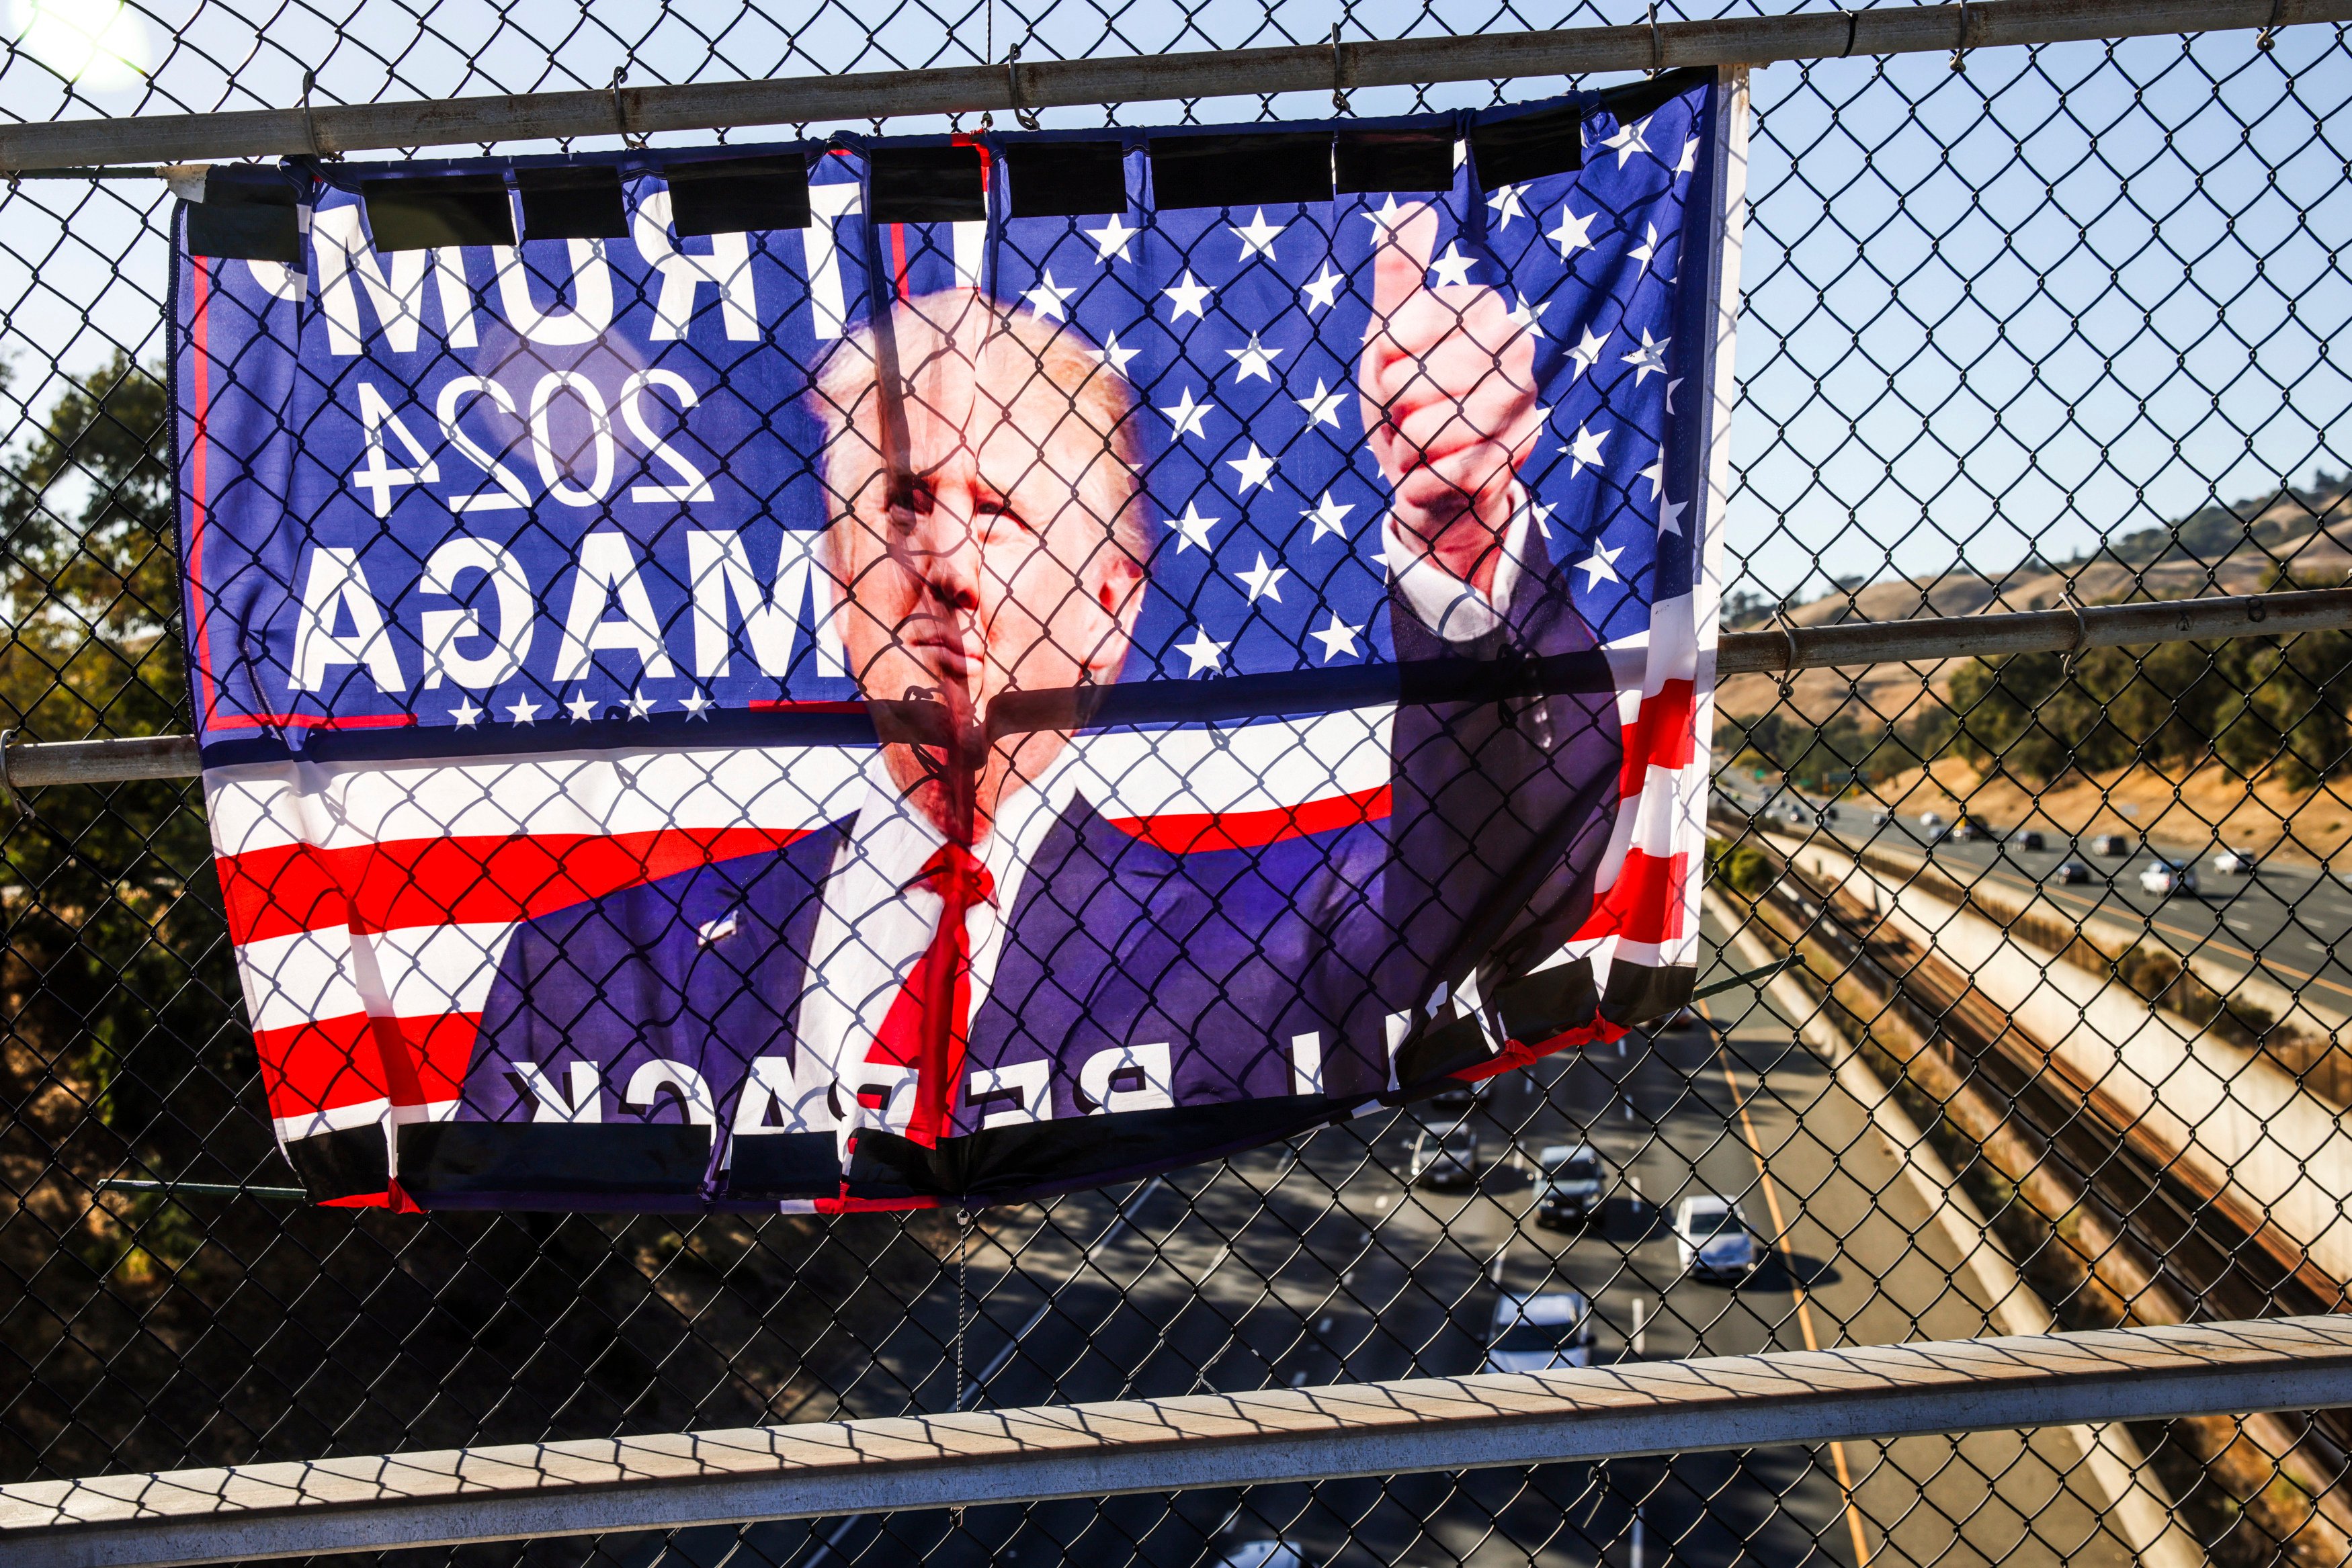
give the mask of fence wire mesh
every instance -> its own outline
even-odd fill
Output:
[[[984,1213],[696,1218],[384,1214],[285,1202],[195,788],[169,782],[42,791],[0,828],[6,1110],[0,1152],[0,1475],[7,1479],[1471,1371],[1484,1364],[1507,1293],[1580,1291],[1597,1361],[2337,1309],[2352,1265],[2344,1233],[2347,890],[2340,877],[2352,642],[2329,634],[1732,680],[1721,691],[1705,984],[1768,968],[1666,1026],[1410,1109],[1150,1181]],[[2340,30],[2309,28],[1774,68],[1756,77],[1727,623],[1753,628],[2336,584],[2346,572],[2343,329],[2351,70]],[[436,1554],[709,1564],[1102,1561],[1179,1564],[1972,1561],[2342,1563],[2352,1552],[2344,1421],[2329,1414],[1955,1437],[710,1530]],[[165,8],[26,0],[0,86],[13,117],[212,110],[340,101],[876,69],[1289,42],[1627,21],[1592,7],[1041,5],[810,10],[466,5]],[[187,731],[162,333],[172,202],[153,180],[18,181],[0,226],[8,357],[1,706],[19,741]],[[1763,1244],[1752,1272],[1709,1279],[1692,1267],[1687,1198],[1731,1198]],[[1558,82],[1354,94],[1360,114],[1530,98]],[[1475,1180],[1433,1186],[1416,1142],[1465,1130],[1479,1139]],[[1278,99],[1184,106],[1202,121],[1322,111]]]

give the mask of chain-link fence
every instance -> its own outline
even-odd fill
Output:
[[[1720,691],[1701,1003],[1663,1024],[1417,1104],[1138,1183],[983,1211],[678,1218],[305,1207],[272,1139],[197,790],[170,779],[36,792],[5,826],[5,1180],[0,1182],[5,1479],[1466,1372],[1525,1334],[1598,1362],[2336,1310],[2351,1270],[2344,937],[2352,643],[2327,632],[1733,677]],[[1748,631],[2335,586],[2346,572],[2345,371],[2347,56],[2339,29],[2308,27],[1778,66],[1755,76],[1725,626]],[[541,1546],[528,1555],[700,1563],[1464,1563],[1702,1561],[2344,1561],[2352,1545],[2340,1416],[2000,1434],[798,1522]],[[691,7],[62,5],[26,0],[0,82],[0,110],[26,120],[825,73],[1265,45],[1627,22],[1600,9],[1075,5],[767,13]],[[0,700],[17,742],[189,732],[163,329],[173,204],[161,180],[82,175],[12,183],[0,231],[11,412]],[[1558,80],[1354,93],[1352,113],[1395,114],[1538,98]],[[1185,122],[1325,114],[1321,100],[1188,103]],[[1048,125],[1160,123],[1173,109],[1047,111]],[[1515,1321],[1513,1301],[1573,1292],[1565,1328]],[[1753,1256],[1709,1268],[1708,1240],[1745,1229]]]

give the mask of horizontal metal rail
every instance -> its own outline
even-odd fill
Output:
[[[2352,629],[2352,587],[2257,595],[2147,601],[2083,609],[1886,622],[1863,621],[1725,634],[1719,644],[1718,674],[1786,674],[1807,668],[1848,667],[1945,659]],[[0,750],[0,780],[16,789],[198,777],[201,756],[193,736],[162,736],[116,739],[10,745]]]
[[[0,1554],[15,1568],[123,1568],[1108,1495],[1987,1430],[2323,1407],[2352,1402],[2352,1318],[2324,1316],[1622,1364],[1536,1375],[1496,1375],[443,1451],[21,1484],[0,1489]]]
[[[713,130],[894,117],[1740,64],[1854,55],[1874,56],[2352,20],[2352,0],[1990,0],[1987,3],[1916,5],[1596,27],[983,66],[301,108],[52,121],[0,131],[0,172],[77,164],[152,163],[486,143],[506,141]]]

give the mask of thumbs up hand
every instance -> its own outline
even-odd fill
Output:
[[[1533,336],[1509,312],[1500,290],[1478,286],[1426,286],[1438,224],[1435,209],[1417,203],[1385,229],[1374,246],[1374,306],[1358,376],[1368,441],[1393,490],[1392,515],[1442,570],[1485,592],[1491,590],[1512,507],[1516,473],[1532,451],[1540,425],[1534,401]]]

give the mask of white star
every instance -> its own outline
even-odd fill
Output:
[[[1549,540],[1551,537],[1549,522],[1549,517],[1558,508],[1557,505],[1548,505],[1536,501],[1531,497],[1528,504],[1531,519],[1543,539]]]
[[[1570,259],[1577,249],[1592,247],[1589,231],[1599,214],[1580,216],[1563,203],[1559,225],[1545,236],[1559,244],[1563,260]]]
[[[1278,260],[1273,249],[1274,240],[1283,233],[1286,225],[1267,225],[1262,208],[1258,208],[1250,225],[1240,227],[1227,225],[1228,230],[1242,241],[1243,247],[1237,260],[1245,260],[1253,254],[1264,255],[1270,262]]]
[[[1696,154],[1699,144],[1697,138],[1694,137],[1687,140],[1674,170],[1676,174],[1695,172]]]
[[[1186,269],[1179,285],[1160,291],[1174,302],[1171,323],[1189,315],[1204,319],[1204,305],[1213,293],[1213,289],[1196,283],[1191,271]]]
[[[660,699],[646,697],[640,687],[631,696],[628,701],[629,717],[646,717]]]
[[[1643,329],[1641,346],[1633,352],[1623,356],[1621,362],[1636,367],[1636,387],[1640,385],[1649,373],[1664,373],[1665,370],[1664,355],[1672,338],[1653,341],[1647,330]]]
[[[1165,519],[1179,536],[1178,554],[1196,544],[1205,550],[1212,549],[1208,531],[1223,519],[1215,517],[1203,517],[1199,514],[1195,503],[1188,501],[1184,515],[1180,518]]]
[[[1587,329],[1581,329],[1581,342],[1570,350],[1569,356],[1576,368],[1571,371],[1571,381],[1582,371],[1591,370],[1596,364],[1607,340],[1607,334],[1596,336]]]
[[[1346,537],[1345,519],[1356,507],[1353,504],[1335,504],[1327,488],[1316,508],[1301,514],[1302,518],[1311,518],[1315,526],[1309,543],[1318,540],[1327,533]]]
[[[1114,372],[1124,376],[1129,361],[1140,353],[1140,350],[1121,347],[1115,333],[1107,334],[1104,347],[1098,350],[1089,350],[1089,356],[1098,363],[1108,364]]]
[[[1475,264],[1475,258],[1464,257],[1459,254],[1458,243],[1449,242],[1446,252],[1430,264],[1430,270],[1437,274],[1440,287],[1467,285],[1469,269]]]
[[[1335,610],[1330,615],[1329,624],[1323,630],[1310,632],[1307,635],[1324,643],[1323,662],[1328,664],[1335,656],[1344,653],[1350,656],[1358,655],[1357,638],[1366,629],[1362,624],[1349,625],[1341,622]]]
[[[585,697],[584,691],[575,693],[574,697],[563,706],[574,723],[591,721],[597,717],[595,705]]]
[[[1314,393],[1310,397],[1294,400],[1307,414],[1311,425],[1326,423],[1336,429],[1339,427],[1338,413],[1347,395],[1346,391],[1328,391],[1324,380],[1318,377]]]
[[[1051,272],[1047,267],[1037,288],[1024,291],[1023,297],[1029,301],[1034,314],[1039,317],[1067,320],[1066,302],[1077,290],[1057,287]]]
[[[1656,460],[1649,466],[1640,471],[1636,477],[1649,480],[1651,485],[1651,499],[1655,500],[1660,498],[1663,487],[1664,456],[1662,447]]]
[[[1593,556],[1575,563],[1573,569],[1588,572],[1587,591],[1593,590],[1601,580],[1622,581],[1614,570],[1614,561],[1629,547],[1619,547],[1614,549],[1604,549],[1596,540]]]
[[[1616,150],[1619,159],[1619,166],[1622,170],[1634,153],[1650,152],[1643,136],[1649,120],[1645,119],[1633,124],[1622,124],[1603,144],[1604,150]]]
[[[1580,474],[1583,466],[1590,465],[1600,468],[1603,465],[1601,455],[1601,444],[1612,431],[1591,433],[1581,422],[1572,440],[1572,446],[1561,449],[1571,454],[1571,478]]]
[[[1274,382],[1271,372],[1273,361],[1286,350],[1280,349],[1269,349],[1261,345],[1257,334],[1252,332],[1245,349],[1224,350],[1237,361],[1235,378],[1237,382],[1254,377]]]
[[[1328,260],[1319,267],[1318,277],[1304,286],[1302,292],[1308,303],[1306,308],[1310,315],[1316,308],[1329,308],[1334,305],[1337,289],[1346,281],[1344,276],[1332,272]]]
[[[1540,339],[1546,336],[1539,325],[1540,316],[1550,308],[1551,300],[1532,304],[1520,293],[1517,307],[1507,313],[1509,319],[1520,324],[1531,337]]]
[[[1671,413],[1675,391],[1682,383],[1683,378],[1671,378],[1667,381],[1664,400],[1664,405],[1667,411]]]
[[[1388,194],[1381,209],[1374,211],[1368,211],[1359,214],[1373,225],[1375,229],[1384,233],[1393,229],[1407,214],[1399,205],[1393,194]]]
[[[1654,258],[1659,237],[1655,225],[1645,225],[1645,239],[1643,244],[1628,252],[1630,257],[1641,263],[1644,269]]]
[[[1097,245],[1098,262],[1111,260],[1114,256],[1119,260],[1132,260],[1129,247],[1131,241],[1141,231],[1125,226],[1119,214],[1112,214],[1105,227],[1083,232]]]
[[[1262,550],[1257,556],[1253,569],[1234,573],[1236,578],[1247,585],[1247,599],[1253,602],[1262,596],[1280,603],[1279,580],[1287,573],[1287,569],[1269,566]]]
[[[535,716],[540,710],[540,706],[530,702],[527,696],[519,697],[507,710],[512,717],[513,722],[520,726],[532,726],[535,722]]]
[[[1514,217],[1527,215],[1521,204],[1523,185],[1507,183],[1499,188],[1486,199],[1486,205],[1499,214],[1496,228],[1506,231]]]
[[[1270,486],[1270,476],[1276,465],[1276,459],[1263,454],[1254,441],[1250,444],[1248,455],[1242,460],[1228,460],[1226,465],[1234,469],[1239,476],[1236,494],[1245,494],[1251,487]]]
[[[1680,537],[1682,533],[1679,524],[1680,516],[1687,508],[1688,503],[1662,502],[1659,528],[1661,533]]]
[[[704,717],[706,710],[717,706],[713,701],[706,697],[698,690],[694,690],[686,697],[680,700],[680,705],[688,714],[690,717]]]
[[[1188,674],[1195,675],[1208,670],[1214,670],[1219,666],[1223,653],[1231,644],[1209,639],[1204,627],[1196,626],[1195,637],[1190,644],[1177,646],[1174,651],[1184,653],[1192,664]]]
[[[461,703],[457,707],[448,710],[457,727],[474,727],[486,710],[472,705],[469,698],[461,698]]]
[[[1190,388],[1182,389],[1179,405],[1158,410],[1175,423],[1171,440],[1177,440],[1188,434],[1199,434],[1205,437],[1205,414],[1216,406],[1207,402],[1195,402]]]

